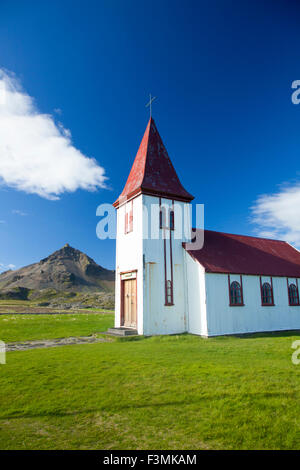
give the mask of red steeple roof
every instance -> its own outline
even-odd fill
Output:
[[[181,184],[169,157],[152,117],[149,121],[135,159],[124,189],[114,205],[116,208],[124,201],[132,197],[141,193],[190,202],[194,197],[186,191]]]

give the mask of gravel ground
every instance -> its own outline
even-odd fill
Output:
[[[21,342],[12,342],[6,344],[6,351],[20,351],[37,348],[45,348],[61,346],[79,344],[85,344],[101,342],[107,342],[112,341],[108,338],[98,338],[95,336],[81,336],[79,337],[71,337],[54,339],[42,340],[27,341]]]

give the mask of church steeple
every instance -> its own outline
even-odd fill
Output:
[[[185,190],[180,181],[169,157],[152,117],[150,117],[149,121],[128,178],[125,186],[119,198],[115,201],[114,206],[117,207],[128,199],[139,194],[145,194],[187,202],[190,202],[194,197]]]

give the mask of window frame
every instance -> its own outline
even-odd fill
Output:
[[[169,212],[169,226],[170,230],[174,231],[175,229],[175,220],[174,209],[173,206]]]
[[[270,278],[270,282],[262,282],[262,278],[260,275],[260,282],[261,300],[261,306],[275,306],[274,302],[274,298],[273,283],[272,277]],[[266,283],[270,288],[271,296],[271,303],[265,303],[264,301],[263,288]]]
[[[165,229],[173,231],[175,230],[175,215],[174,206],[174,202],[172,199],[172,205],[170,206],[162,203],[160,197],[159,202],[159,228],[161,229]]]
[[[299,298],[299,291],[298,284],[298,280],[296,277],[296,283],[289,283],[288,277],[287,280],[288,296],[289,306],[298,306],[300,305]],[[292,286],[295,288],[296,296],[297,303],[291,303],[290,288]]]
[[[166,210],[165,206],[160,206],[159,219],[159,223],[160,229],[164,229],[167,228],[166,223],[167,219],[166,214]]]
[[[228,274],[228,281],[229,299],[229,305],[230,307],[234,307],[245,306],[244,301],[243,288],[242,275],[240,275],[240,282],[239,282],[235,280],[231,282],[230,279],[230,274]],[[240,294],[241,301],[238,303],[233,303],[232,301],[231,290],[231,286],[233,283],[237,283],[239,285],[240,291],[241,296]]]
[[[172,280],[166,280],[165,283],[165,306],[172,306],[174,305],[173,290],[173,284]],[[170,293],[168,293],[168,288],[170,291]]]
[[[125,234],[127,234],[133,232],[133,200],[132,200],[125,204],[125,231],[124,229]],[[127,204],[131,204],[130,210],[128,212],[127,208]]]

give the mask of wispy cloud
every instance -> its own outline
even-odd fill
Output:
[[[49,199],[57,199],[63,192],[72,192],[80,188],[85,190],[92,191],[105,186],[105,171],[95,160],[84,155],[72,144],[70,131],[60,123],[56,123],[51,115],[40,113],[33,99],[22,88],[19,82],[12,74],[0,69],[0,182],[4,185]]]
[[[17,267],[13,264],[6,264],[0,263],[0,273],[8,270],[12,270],[16,268]]]
[[[18,209],[14,209],[13,211],[12,209],[12,213],[16,215],[25,216],[29,215],[27,213],[23,211]]]
[[[282,239],[287,241],[300,247],[300,182],[282,186],[280,190],[273,194],[259,196],[251,209],[252,221],[257,226],[256,230],[259,235],[265,237]]]

